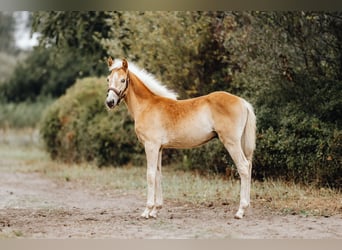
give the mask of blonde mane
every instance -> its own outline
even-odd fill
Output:
[[[159,81],[151,74],[146,71],[146,70],[142,69],[130,61],[128,64],[128,70],[137,76],[150,91],[156,95],[176,100],[178,95],[177,93],[169,89]],[[110,71],[114,69],[115,68],[121,67],[122,63],[122,60],[116,59],[115,59],[113,64],[109,69]]]

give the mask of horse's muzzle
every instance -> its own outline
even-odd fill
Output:
[[[112,108],[111,109],[115,107],[115,102],[113,99],[109,101],[106,101],[106,104],[108,108]]]
[[[106,103],[106,104],[108,108],[112,109],[119,103],[120,99],[120,97],[118,96],[114,90],[110,89],[109,89],[107,94]]]

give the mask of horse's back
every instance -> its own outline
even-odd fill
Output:
[[[188,99],[182,100],[172,100],[163,98],[159,103],[155,103],[154,107],[159,110],[163,117],[173,123],[183,122],[181,121],[187,120],[187,118],[197,116],[206,117],[205,119],[215,120],[219,119],[220,120],[233,119],[235,120],[246,110],[245,105],[246,101],[238,96],[222,91],[217,91],[206,95]]]
[[[245,108],[245,103],[246,101],[242,98],[227,92],[221,91],[216,91],[218,92],[213,92],[205,96],[206,100],[207,99],[211,109],[214,114],[217,113],[217,115],[223,115],[227,117],[229,117],[238,116]]]
[[[209,100],[214,101],[216,102],[214,103],[223,103],[226,105],[233,105],[233,104],[241,102],[243,100],[242,98],[228,92],[222,91],[215,91],[217,92],[213,92],[203,97],[207,97]]]

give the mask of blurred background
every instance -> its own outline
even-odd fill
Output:
[[[204,11],[139,12],[127,11],[83,12],[43,11],[39,12],[0,12],[0,126],[2,131],[29,128],[39,131],[42,145],[52,158],[70,162],[89,161],[100,166],[121,166],[129,163],[144,166],[143,148],[136,141],[132,122],[122,104],[115,112],[108,112],[104,107],[107,67],[104,60],[109,56],[131,60],[152,73],[168,87],[177,90],[181,99],[194,97],[218,90],[224,90],[240,96],[252,103],[256,111],[258,132],[253,173],[254,178],[261,180],[272,178],[340,189],[342,182],[342,131],[342,12],[314,12]],[[228,155],[218,141],[213,141],[205,146],[194,150],[166,150],[163,162],[176,164],[184,170],[207,172],[236,176],[236,171]]]

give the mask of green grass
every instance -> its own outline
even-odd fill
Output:
[[[14,229],[13,234],[17,237],[21,237],[25,235],[20,231],[15,231]]]
[[[45,174],[51,178],[56,178],[63,181],[68,181],[83,183],[95,189],[110,190],[114,189],[121,192],[138,192],[144,196],[146,192],[146,171],[145,167],[129,166],[118,168],[104,168],[100,169],[92,164],[75,164],[51,163],[46,164],[43,170]],[[192,172],[185,172],[177,170],[169,166],[165,166],[163,173],[163,190],[164,198],[176,201],[189,202],[198,204],[218,199],[224,201],[228,199],[238,199],[239,183],[236,181],[232,182],[226,180],[219,176],[204,177]]]
[[[22,231],[18,230],[8,230],[4,231],[0,231],[0,240],[3,239],[8,239],[19,238],[24,237],[24,235]]]
[[[76,164],[68,164],[49,160],[48,154],[41,150],[36,130],[27,130],[9,130],[0,137],[0,169],[8,171],[39,172],[48,177],[63,182],[72,182],[81,186],[83,185],[102,192],[131,193],[146,195],[146,167],[128,165],[124,167],[113,167],[99,168],[94,164],[90,163]],[[253,181],[251,191],[251,198],[252,206],[268,210],[280,214],[298,214],[304,216],[329,216],[342,213],[342,194],[338,191],[326,188],[318,188],[291,183],[270,180],[263,182]],[[194,172],[178,170],[176,166],[163,166],[163,193],[166,200],[198,205],[205,204],[220,204],[227,203],[236,206],[239,200],[240,181],[218,175],[210,175],[204,176]]]
[[[299,214],[305,216],[314,215],[325,216],[329,216],[342,213],[342,196],[339,192],[329,189],[307,187],[292,183],[287,183],[269,180],[264,182],[253,181],[251,193],[252,205],[273,211],[280,214]],[[165,199],[179,202],[190,203],[195,205],[208,204],[232,204],[237,205],[239,200],[240,181],[228,179],[218,175],[203,176],[193,172],[185,172],[177,170],[170,166],[165,166],[163,173],[163,193]],[[146,171],[145,167],[128,166],[120,168],[106,168],[100,169],[92,164],[67,164],[47,162],[40,166],[45,168],[39,170],[42,171],[51,178],[55,178],[62,181],[76,182],[89,187],[107,192],[111,190],[116,190],[116,192],[127,193],[133,192],[142,195],[146,195]],[[36,169],[32,167],[28,169]]]
[[[273,210],[278,213],[283,214],[298,214],[304,216],[314,215],[321,216],[330,216],[342,213],[342,195],[340,191],[327,188],[318,188],[289,182],[275,181],[270,180],[263,182],[253,182],[252,195],[255,200],[255,202],[261,204],[266,208]]]

